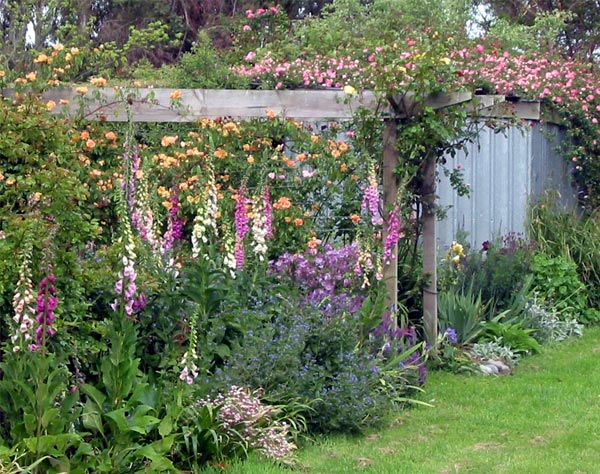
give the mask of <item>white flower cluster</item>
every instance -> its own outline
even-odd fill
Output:
[[[192,231],[192,257],[197,258],[200,253],[200,242],[207,245],[209,241],[209,230],[211,230],[215,236],[218,234],[217,220],[218,210],[218,194],[215,182],[214,174],[210,172],[208,182],[206,186],[205,197],[203,205],[199,207],[197,214],[194,220],[194,225]]]
[[[179,378],[187,384],[191,385],[198,376],[198,368],[195,362],[198,358],[198,356],[194,348],[189,351],[185,352],[183,356],[181,361],[183,368],[180,373]]]
[[[250,447],[255,449],[263,455],[276,461],[285,463],[291,461],[296,447],[289,439],[289,432],[290,426],[286,423],[273,419],[275,408],[262,402],[259,397],[260,392],[254,392],[242,387],[232,386],[226,394],[219,394],[213,402],[209,399],[200,401],[200,405],[213,404],[218,408],[217,418],[230,438],[239,438]]]
[[[223,261],[223,265],[229,272],[231,277],[235,279],[237,266],[234,249],[234,242],[232,234],[229,232],[225,232],[223,240],[224,248]]]
[[[259,261],[264,262],[268,250],[267,243],[267,237],[269,232],[267,218],[264,207],[264,202],[260,199],[256,199],[253,206],[253,215],[254,215],[252,223],[252,236],[254,244],[253,247],[254,252],[258,257]]]
[[[13,298],[13,308],[15,313],[13,319],[16,324],[16,331],[11,337],[11,341],[14,345],[13,352],[19,352],[21,348],[17,343],[21,339],[26,342],[33,340],[31,334],[34,321],[35,313],[34,303],[35,299],[31,277],[29,252],[26,248],[23,253],[23,261],[19,273],[19,278]]]

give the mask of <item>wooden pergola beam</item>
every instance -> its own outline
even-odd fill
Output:
[[[534,120],[540,119],[540,101],[529,101],[507,102],[504,95],[473,95],[469,92],[462,92],[432,95],[415,104],[413,94],[385,97],[371,91],[366,91],[350,96],[339,90],[233,90],[211,89],[123,88],[89,88],[86,94],[78,94],[74,88],[55,88],[41,93],[44,101],[54,101],[57,105],[52,112],[67,114],[82,113],[88,120],[101,119],[118,122],[128,120],[127,108],[130,107],[131,119],[136,122],[188,122],[206,118],[230,117],[236,119],[261,118],[271,111],[276,114],[299,120],[315,120],[324,119],[351,120],[358,107],[363,107],[380,113],[383,118],[405,118],[407,114],[401,111],[410,111],[414,114],[426,106],[436,109],[461,104],[469,111],[477,111],[479,116],[496,118],[513,117]],[[11,89],[0,89],[0,96],[14,97],[15,92]],[[174,106],[170,97],[175,93],[180,93],[179,105]]]

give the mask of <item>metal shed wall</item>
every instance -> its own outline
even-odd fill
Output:
[[[453,190],[443,172],[439,173],[441,181],[438,186],[439,204],[447,209],[445,218],[437,223],[437,240],[440,253],[456,237],[458,232],[465,232],[473,249],[479,249],[482,242],[502,236],[509,232],[524,233],[530,202],[542,197],[546,191],[559,191],[564,207],[573,208],[576,204],[576,193],[570,182],[569,164],[556,148],[564,134],[558,126],[534,123],[529,129],[510,128],[504,133],[496,133],[488,127],[481,131],[479,143],[471,145],[467,152],[448,159],[447,167],[462,166],[466,183],[470,185],[471,195],[461,197]]]

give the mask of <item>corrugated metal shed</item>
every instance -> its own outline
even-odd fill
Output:
[[[456,238],[457,232],[465,232],[472,248],[479,249],[482,242],[502,236],[509,232],[524,233],[530,200],[540,199],[547,190],[558,191],[565,207],[575,207],[577,194],[571,184],[569,165],[557,148],[564,134],[557,125],[542,125],[532,121],[533,126],[524,130],[516,127],[499,134],[489,128],[482,129],[479,144],[472,144],[468,151],[448,160],[447,167],[463,166],[465,182],[471,187],[470,196],[460,197],[451,187],[448,179],[440,172],[441,181],[438,187],[439,205],[447,209],[445,218],[438,222],[437,232],[438,248],[443,252],[446,245]]]

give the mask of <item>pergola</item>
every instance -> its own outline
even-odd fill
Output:
[[[349,96],[340,90],[223,90],[185,89],[177,91],[177,107],[173,106],[174,89],[154,88],[117,89],[113,88],[90,88],[87,92],[75,89],[54,89],[43,93],[43,99],[62,104],[55,108],[56,113],[77,114],[91,120],[150,122],[190,122],[205,118],[229,117],[238,120],[266,117],[267,112],[301,121],[316,121],[320,120],[349,121],[358,107],[364,107],[378,113],[384,123],[382,167],[384,209],[390,208],[395,202],[398,191],[398,183],[395,170],[401,162],[401,151],[397,146],[397,131],[403,119],[416,114],[424,107],[438,109],[461,104],[476,117],[540,120],[540,103],[536,101],[507,101],[503,95],[475,95],[469,92],[459,92],[429,96],[423,101],[416,101],[410,94],[384,97],[369,91]],[[437,333],[437,300],[435,200],[436,180],[436,161],[434,155],[424,164],[425,181],[422,187],[423,213],[423,273],[429,277],[424,292],[423,324],[429,344],[434,344]],[[390,264],[385,267],[384,275],[391,309],[397,308],[398,264]],[[393,261],[397,263],[397,247],[393,251]]]

